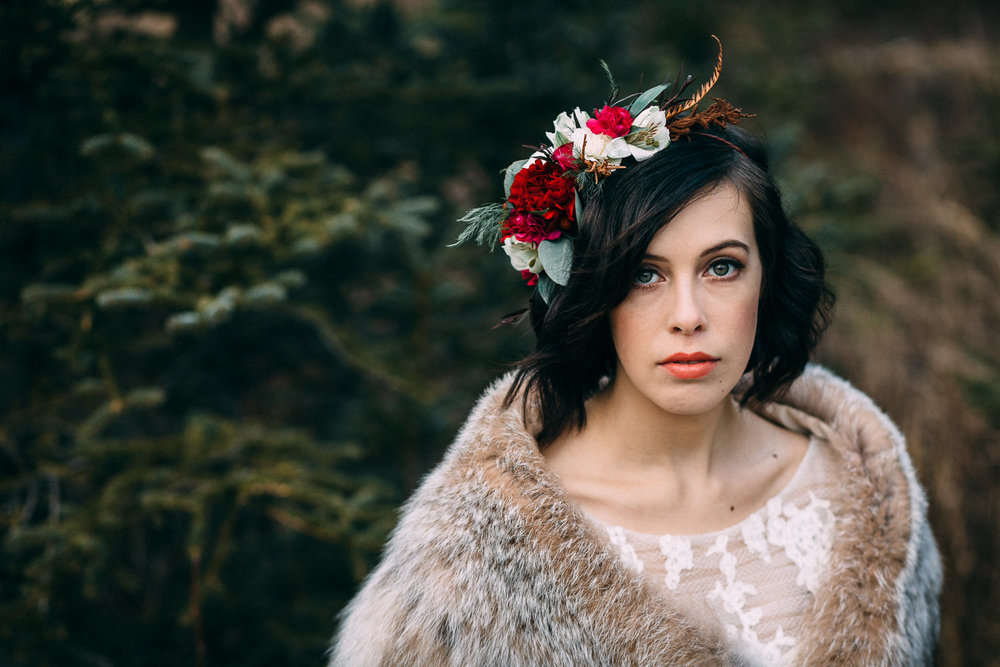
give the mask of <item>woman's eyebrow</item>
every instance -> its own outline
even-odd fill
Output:
[[[746,253],[750,254],[750,249],[749,245],[741,241],[733,239],[730,239],[722,242],[705,250],[701,254],[702,257],[713,254],[727,248],[738,248],[743,249]]]
[[[703,251],[700,255],[702,257],[708,256],[727,248],[739,248],[750,254],[750,247],[746,243],[734,239],[730,239],[715,245]],[[668,262],[669,260],[662,256],[650,253],[644,254],[644,260],[663,262]]]

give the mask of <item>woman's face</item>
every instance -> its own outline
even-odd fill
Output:
[[[748,205],[732,185],[724,185],[688,205],[655,235],[633,277],[629,295],[610,312],[610,327],[619,363],[613,391],[632,400],[648,402],[672,414],[701,414],[718,406],[729,394],[745,370],[753,348],[763,271],[754,234],[752,215]]]

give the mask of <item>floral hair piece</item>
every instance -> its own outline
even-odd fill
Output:
[[[612,87],[609,102],[589,114],[578,107],[571,112],[563,112],[554,120],[554,131],[545,133],[551,145],[541,147],[527,159],[514,162],[506,168],[504,181],[505,201],[474,208],[459,220],[468,224],[454,245],[472,241],[493,248],[500,244],[528,285],[536,285],[540,296],[548,303],[556,285],[565,286],[569,279],[578,221],[584,206],[599,190],[605,179],[626,168],[625,160],[643,161],[668,147],[671,141],[697,130],[739,122],[742,111],[717,98],[702,112],[696,107],[718,80],[722,64],[721,42],[713,35],[720,52],[711,77],[687,100],[680,97],[694,79],[690,75],[669,85],[663,83],[638,94],[620,97],[608,66],[601,61]]]

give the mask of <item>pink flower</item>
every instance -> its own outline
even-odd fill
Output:
[[[610,107],[606,105],[601,109],[595,110],[594,117],[587,121],[587,126],[594,134],[603,134],[613,138],[622,137],[629,133],[634,119],[627,110],[621,107]]]
[[[513,238],[519,242],[537,244],[544,240],[554,240],[562,234],[562,230],[558,228],[552,228],[552,219],[561,217],[555,210],[544,214],[535,214],[522,211],[514,211],[503,224],[503,238]]]
[[[562,169],[566,170],[573,169],[576,165],[577,161],[573,154],[573,143],[567,143],[560,146],[552,151],[552,159],[556,161]]]

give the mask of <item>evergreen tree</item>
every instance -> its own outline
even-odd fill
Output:
[[[625,90],[637,90],[678,70],[704,74],[714,58],[714,32],[727,50],[719,93],[760,116],[746,124],[765,131],[790,210],[826,250],[841,303],[819,355],[872,395],[902,424],[930,493],[932,521],[947,558],[941,664],[981,663],[997,655],[1000,630],[988,614],[1000,594],[989,565],[1000,550],[993,513],[1000,487],[989,453],[997,448],[1000,358],[991,337],[996,329],[998,143],[993,128],[1000,99],[994,44],[996,9],[973,0],[948,5],[812,1],[794,7],[736,0],[706,6],[654,0],[620,4],[581,0],[520,3],[305,0],[4,0],[0,13],[0,663],[18,665],[319,664],[339,611],[373,563],[394,519],[393,510],[439,456],[483,386],[532,344],[528,330],[491,330],[498,318],[524,305],[526,290],[503,258],[471,247],[447,248],[462,226],[454,220],[472,206],[500,199],[499,169],[524,155],[561,110],[603,103],[605,80],[597,59],[606,59]]]

